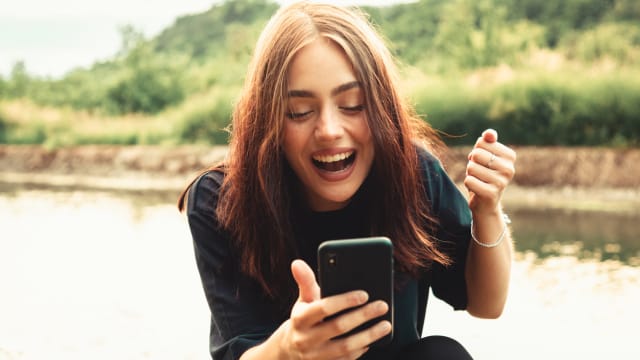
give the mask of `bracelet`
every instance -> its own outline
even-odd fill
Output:
[[[494,243],[488,244],[479,241],[474,234],[473,219],[471,219],[470,230],[470,232],[471,236],[475,243],[483,247],[488,248],[492,248],[497,246],[501,244],[502,240],[503,241],[507,231],[507,225],[511,223],[511,221],[509,217],[505,214],[502,215],[502,216],[505,223],[501,233],[498,238]]]

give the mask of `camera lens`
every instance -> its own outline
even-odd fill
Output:
[[[327,260],[328,264],[331,266],[335,266],[337,263],[337,255],[333,253],[329,254],[328,253]]]

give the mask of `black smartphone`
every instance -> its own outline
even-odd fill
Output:
[[[389,306],[389,311],[382,316],[367,322],[343,336],[347,336],[362,330],[383,320],[388,320],[393,325],[393,249],[392,242],[387,237],[360,238],[324,241],[318,248],[318,274],[322,297],[340,294],[354,290],[365,290],[369,295],[369,301],[384,300]],[[386,345],[393,339],[393,331],[386,336],[373,343],[372,346]],[[333,315],[338,316],[343,313]]]

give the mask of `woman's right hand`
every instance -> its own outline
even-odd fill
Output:
[[[388,312],[388,305],[382,301],[376,301],[324,322],[325,318],[344,310],[365,304],[369,298],[365,291],[354,291],[325,298],[320,298],[320,288],[310,267],[303,260],[295,260],[291,266],[292,273],[299,288],[299,297],[292,309],[290,318],[282,324],[262,346],[270,349],[266,352],[258,346],[247,351],[242,358],[256,351],[255,355],[272,355],[268,358],[287,359],[357,359],[367,351],[370,344],[388,334],[392,330],[389,321],[382,321],[364,330],[344,338],[332,339],[347,332],[370,320],[378,317]]]

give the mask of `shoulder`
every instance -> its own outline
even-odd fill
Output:
[[[186,198],[186,213],[195,249],[196,260],[204,278],[208,279],[210,275],[222,271],[223,266],[228,266],[232,249],[229,235],[220,225],[216,212],[218,202],[224,178],[224,173],[218,169],[207,171],[198,176],[188,188]]]
[[[420,170],[423,188],[431,206],[433,212],[442,222],[447,223],[447,217],[461,218],[462,223],[468,222],[469,214],[468,202],[458,187],[445,170],[440,160],[435,156],[423,148],[418,148],[418,153]]]
[[[418,156],[419,164],[418,164],[423,186],[427,194],[428,198],[432,201],[437,200],[438,197],[442,195],[443,187],[444,186],[451,181],[442,164],[440,159],[423,147],[417,146],[416,148]]]
[[[186,198],[186,207],[188,216],[195,212],[204,213],[215,213],[216,208],[225,175],[223,169],[214,169],[212,170],[208,170],[197,177],[188,188]]]
[[[421,146],[416,146],[416,150],[418,157],[420,169],[424,171],[431,171],[437,173],[444,172],[442,164],[439,158],[427,149]]]

